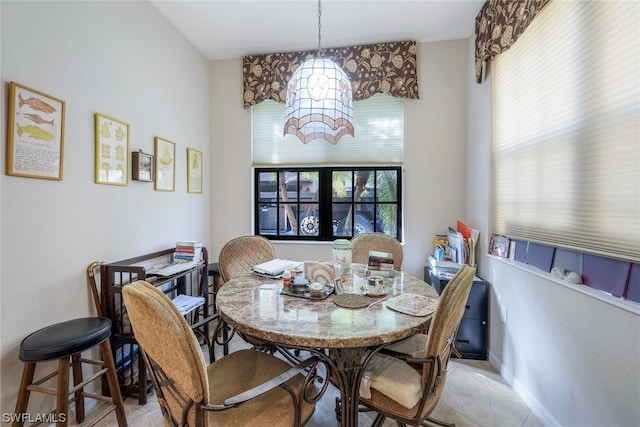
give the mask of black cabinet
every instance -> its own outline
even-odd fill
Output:
[[[487,354],[488,314],[489,283],[482,279],[475,277],[467,302],[465,312],[461,321],[456,337],[456,348],[461,353],[463,358],[472,359],[486,360]],[[430,269],[425,266],[425,281],[428,283],[440,294],[449,281],[449,278],[437,275]]]

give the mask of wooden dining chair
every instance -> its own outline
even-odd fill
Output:
[[[277,357],[253,350],[245,349],[234,352],[206,366],[199,344],[190,326],[164,293],[146,282],[138,281],[123,287],[123,297],[135,336],[148,367],[166,425],[173,426],[208,426],[243,427],[249,425],[289,426],[301,426],[310,418],[320,397],[326,386],[318,387],[318,357],[312,357],[293,367]]]
[[[354,263],[367,264],[369,260],[369,250],[392,253],[394,261],[394,268],[397,272],[401,269],[403,258],[403,247],[397,238],[381,232],[373,232],[369,233],[362,233],[355,236],[351,239],[352,261]]]
[[[466,303],[475,275],[475,268],[464,265],[450,281],[441,294],[427,334],[417,334],[407,339],[385,347],[385,353],[376,354],[369,362],[364,374],[365,391],[360,393],[360,403],[370,410],[378,412],[372,427],[381,427],[386,418],[394,419],[400,427],[408,425],[420,425],[426,421],[436,424],[448,426],[454,425],[430,417],[444,389],[447,373],[447,366],[451,352],[454,350],[455,335],[465,310]]]
[[[225,282],[235,277],[252,273],[254,266],[276,258],[276,253],[274,248],[269,240],[261,236],[241,236],[231,240],[224,245],[220,252],[218,262],[221,278]]]

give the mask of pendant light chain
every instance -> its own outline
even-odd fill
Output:
[[[318,55],[322,57],[321,46],[321,12],[322,8],[321,4],[321,0],[318,0]]]

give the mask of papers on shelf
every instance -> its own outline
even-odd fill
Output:
[[[296,266],[301,263],[288,260],[275,259],[257,265],[252,268],[258,274],[276,277],[280,276],[284,271],[284,270],[292,268]]]
[[[428,255],[427,260],[430,269],[436,273],[451,273],[455,274],[462,266],[461,264],[451,261],[440,260],[436,260],[433,255]]]
[[[182,294],[180,294],[172,300],[173,303],[183,316],[184,315],[197,308],[205,304],[205,297],[199,297],[189,296]]]
[[[188,261],[180,260],[174,262],[170,264],[163,264],[159,266],[154,267],[146,272],[147,275],[170,276],[190,269],[202,263],[202,260],[194,261]]]
[[[438,304],[438,300],[437,299],[417,294],[407,293],[392,298],[387,301],[387,307],[396,311],[413,316],[426,316],[434,312]]]

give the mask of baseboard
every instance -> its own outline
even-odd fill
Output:
[[[503,366],[502,361],[495,356],[490,350],[488,359],[490,363],[494,368],[511,387],[543,424],[544,426],[551,427],[561,427],[561,425],[529,391],[513,374],[510,370]]]

